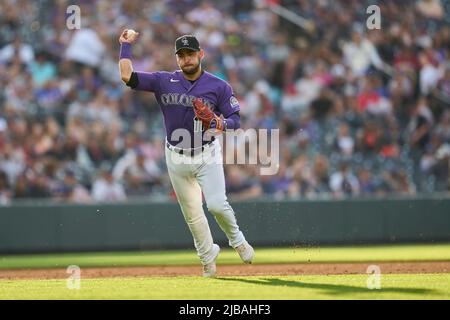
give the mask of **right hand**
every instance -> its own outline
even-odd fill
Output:
[[[139,32],[127,32],[132,29],[125,29],[120,36],[119,41],[121,44],[124,43],[131,43],[135,42],[139,34]]]

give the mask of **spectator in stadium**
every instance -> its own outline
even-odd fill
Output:
[[[346,64],[350,67],[353,73],[357,76],[362,76],[368,71],[371,66],[373,66],[380,70],[386,69],[386,66],[379,55],[377,49],[370,40],[365,37],[361,30],[354,30],[351,37],[351,41],[346,42],[343,46],[342,50],[344,55],[344,60]]]
[[[231,166],[229,167],[225,167],[225,172],[227,173],[226,188],[227,193],[231,199],[236,200],[246,200],[255,198],[259,197],[263,194],[263,190],[259,183],[251,179],[247,176],[245,176],[243,171],[236,166]]]
[[[0,205],[9,205],[11,200],[11,192],[9,187],[8,178],[5,172],[4,171],[0,171]]]
[[[236,200],[275,194],[289,181],[287,197],[328,197],[335,193],[356,196],[411,194],[427,191],[448,191],[449,174],[445,167],[449,134],[450,71],[449,67],[450,21],[449,2],[441,0],[413,0],[382,2],[382,30],[369,30],[355,21],[373,1],[348,1],[280,0],[279,4],[310,20],[307,28],[298,27],[251,1],[161,0],[142,2],[114,0],[82,2],[82,29],[67,31],[64,1],[55,3],[11,0],[3,3],[5,10],[0,10],[0,94],[0,170],[6,172],[8,184],[3,184],[4,193],[14,201],[36,195],[73,201],[89,200],[102,163],[107,162],[122,179],[116,181],[127,191],[127,199],[135,195],[171,197],[162,156],[153,151],[160,149],[150,141],[164,132],[153,96],[140,93],[131,95],[120,82],[115,61],[118,47],[115,37],[117,31],[133,22],[144,40],[133,51],[141,70],[170,70],[174,68],[172,41],[178,34],[195,33],[208,46],[208,68],[231,84],[241,105],[241,128],[280,128],[280,173],[273,181],[247,166],[225,171],[232,177],[230,187]],[[341,160],[351,157],[347,171],[359,173],[344,184],[343,173],[335,170]],[[147,172],[146,161],[152,162],[150,179],[141,179],[131,172]],[[79,185],[77,196],[62,195],[66,185]],[[132,160],[136,147],[145,155],[140,161]],[[406,170],[400,175],[392,171],[392,162]],[[37,30],[35,22],[36,11],[43,17]],[[67,168],[73,169],[75,176],[63,178]],[[356,192],[359,179],[361,193]],[[420,170],[422,161],[426,170]]]
[[[353,138],[350,133],[350,129],[347,123],[343,122],[339,124],[338,131],[335,141],[335,146],[340,153],[344,156],[347,157],[351,157],[354,151],[354,147],[355,143]]]
[[[115,181],[110,168],[105,164],[100,170],[100,176],[94,181],[92,189],[92,197],[95,201],[108,203],[126,201],[126,196],[125,191],[122,184]]]
[[[332,190],[334,198],[340,198],[352,196],[357,196],[360,192],[360,185],[358,180],[356,176],[350,171],[348,163],[344,162],[340,164],[339,170],[331,175],[330,180],[330,189]]]
[[[358,177],[360,184],[361,195],[368,196],[375,194],[377,190],[377,187],[372,174],[371,171],[365,168],[361,168],[358,172]]]
[[[421,97],[418,101],[414,110],[412,116],[410,124],[411,135],[410,142],[411,147],[416,149],[423,152],[430,139],[431,135],[431,129],[434,122],[434,118],[432,113],[428,105],[428,101],[426,97]]]
[[[29,66],[34,61],[35,55],[34,51],[32,46],[28,44],[23,42],[19,36],[16,36],[13,42],[7,45],[0,49],[0,63],[7,64],[14,63],[16,57],[20,63]]]
[[[76,176],[74,172],[70,170],[66,170],[63,181],[58,187],[56,191],[56,200],[60,200],[71,203],[88,203],[92,201],[92,199],[89,192],[83,185],[79,183]]]
[[[124,184],[126,189],[126,193],[132,195],[142,195],[142,196],[151,192],[153,186],[159,184],[161,180],[159,177],[161,172],[157,164],[153,159],[146,157],[140,147],[137,147],[132,151],[127,152],[122,158],[118,160],[116,165],[113,170],[113,176],[116,181],[122,181]]]

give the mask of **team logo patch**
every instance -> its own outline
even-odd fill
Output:
[[[182,38],[182,40],[181,40],[183,44],[183,45],[188,46],[189,44],[188,39],[186,38]]]
[[[239,103],[236,97],[232,96],[231,96],[230,100],[230,104],[232,107],[236,107],[240,104]]]

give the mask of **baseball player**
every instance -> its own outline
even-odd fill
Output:
[[[202,264],[204,277],[216,277],[216,262],[220,249],[218,245],[214,243],[202,205],[202,191],[208,208],[229,240],[229,245],[235,249],[244,263],[251,263],[254,257],[254,250],[246,240],[237,223],[234,212],[227,200],[220,142],[209,134],[212,130],[217,135],[226,130],[232,130],[240,127],[239,104],[229,84],[202,69],[201,63],[205,54],[196,37],[192,35],[183,35],[175,40],[175,58],[180,69],[173,72],[142,72],[133,70],[131,59],[131,45],[137,38],[139,33],[132,30],[124,30],[119,39],[121,44],[119,65],[122,81],[132,89],[153,92],[163,114],[166,132],[166,142],[165,155],[169,175],[185,220],[193,237],[196,250]]]

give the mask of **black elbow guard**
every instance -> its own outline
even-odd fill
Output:
[[[139,80],[137,75],[136,72],[132,72],[130,79],[126,84],[129,87],[133,89],[137,87],[139,83]]]

